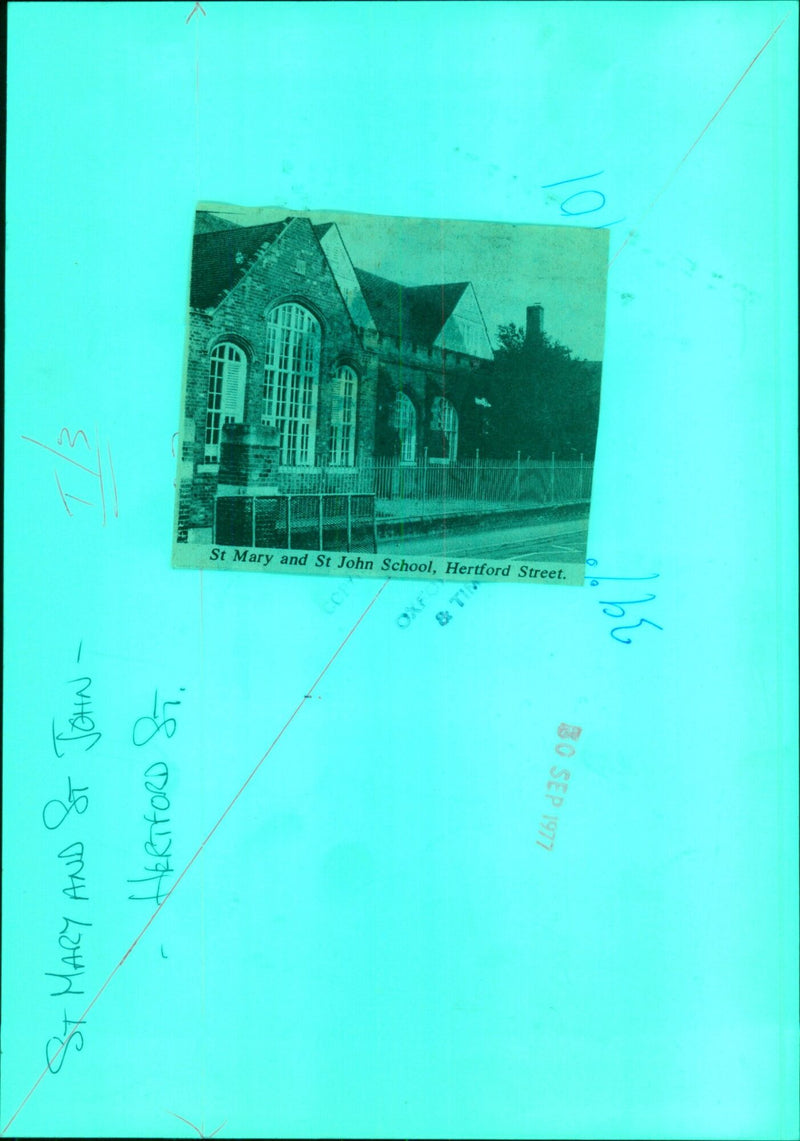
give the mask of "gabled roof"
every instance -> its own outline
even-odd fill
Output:
[[[355,272],[376,326],[379,332],[421,345],[432,346],[469,283],[465,282],[410,287],[402,285],[355,267]]]
[[[331,264],[331,268],[356,324],[368,325],[370,315],[378,332],[424,347],[434,347],[442,331],[467,290],[472,290],[469,282],[406,286],[352,266],[344,246],[345,268]],[[209,212],[197,212],[198,223],[193,246],[190,306],[205,309],[216,307],[248,271],[257,252],[265,245],[272,245],[295,218],[289,217],[279,222],[247,227],[236,226]],[[322,242],[333,228],[332,240],[338,231],[332,223],[311,226],[325,253],[328,242]],[[350,276],[352,289],[341,275],[345,269]]]
[[[468,283],[434,343],[434,347],[459,353],[485,360],[494,360],[494,355],[483,315],[473,285]]]
[[[377,332],[376,327],[337,224],[329,223],[313,228],[319,244],[356,328]]]
[[[238,224],[223,217],[213,212],[205,210],[197,210],[195,214],[195,223],[194,230],[195,234],[230,229],[235,229],[239,228]]]
[[[225,294],[239,281],[246,271],[253,256],[264,244],[272,244],[291,219],[285,221],[250,227],[227,228],[218,231],[195,234],[193,245],[190,305],[196,308],[210,308],[216,306]]]

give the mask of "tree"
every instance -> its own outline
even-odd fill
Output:
[[[494,366],[486,388],[491,410],[487,415],[485,448],[487,456],[514,458],[519,450],[523,458],[546,459],[554,452],[558,458],[593,458],[599,407],[599,369],[593,363],[574,357],[570,350],[546,334],[540,333],[526,339],[524,331],[513,323],[498,326]]]

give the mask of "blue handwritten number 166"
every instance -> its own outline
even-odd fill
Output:
[[[656,594],[648,594],[645,598],[634,600],[623,600],[619,601],[599,600],[599,604],[604,608],[603,613],[614,618],[621,618],[625,616],[625,606],[636,605],[655,600]],[[599,585],[600,581],[612,581],[635,582],[652,580],[658,578],[658,573],[647,576],[633,577],[599,576],[595,577],[586,575],[590,586],[595,587]],[[649,625],[663,631],[663,628],[647,619],[640,618],[637,623],[626,626],[617,626],[610,631],[611,636],[620,643],[631,645],[632,638],[617,637],[617,631],[624,630],[632,630],[644,625]],[[586,559],[586,565],[590,567],[596,567],[599,562],[595,559]],[[614,607],[617,613],[607,608]]]

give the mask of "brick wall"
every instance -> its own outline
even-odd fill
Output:
[[[279,433],[274,427],[248,424],[223,425],[221,435],[220,459],[218,479],[219,484],[244,488],[250,485],[256,486],[277,485],[279,481]]]
[[[258,251],[241,279],[213,311],[191,311],[187,368],[179,500],[179,539],[184,540],[192,528],[211,528],[220,468],[205,464],[205,434],[211,349],[226,338],[242,347],[248,360],[243,421],[254,429],[261,428],[266,346],[266,312],[276,304],[293,301],[306,306],[319,319],[322,331],[316,438],[316,462],[324,463],[328,456],[332,393],[331,378],[342,363],[354,368],[359,378],[356,427],[356,456],[372,456],[386,434],[386,424],[376,423],[380,388],[383,393],[382,416],[391,415],[391,390],[405,389],[418,408],[418,449],[425,447],[432,399],[445,393],[459,412],[461,450],[475,446],[469,437],[470,410],[482,370],[471,357],[399,342],[356,329],[308,219],[296,217],[273,244]],[[273,477],[274,464],[251,450],[233,474],[238,481],[251,482],[256,467]]]
[[[322,458],[327,451],[330,416],[331,386],[325,383],[339,363],[348,363],[361,374],[364,355],[361,342],[308,219],[296,218],[273,245],[259,251],[248,271],[212,314],[193,312],[187,384],[186,414],[204,426],[208,392],[210,347],[216,342],[229,337],[244,349],[248,359],[244,414],[245,423],[259,425],[262,417],[266,345],[266,311],[278,303],[295,301],[306,306],[319,318],[322,329],[319,399],[317,421],[317,452]],[[203,463],[203,433],[198,430],[195,463]]]
[[[483,395],[483,381],[487,373],[485,367],[473,367],[473,358],[463,358],[451,353],[445,354],[436,349],[429,357],[426,351],[413,351],[410,346],[407,355],[403,343],[399,348],[385,339],[380,347],[379,372],[381,380],[379,416],[391,417],[392,394],[402,390],[412,400],[417,412],[417,450],[421,456],[426,445],[433,444],[429,437],[433,400],[443,395],[454,405],[459,421],[459,455],[473,456],[476,448],[480,447],[479,421],[475,413],[475,397]],[[382,442],[392,437],[386,426],[379,425],[378,436]]]

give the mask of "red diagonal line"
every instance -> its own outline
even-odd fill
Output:
[[[632,230],[631,229],[622,244],[610,260],[609,266],[614,262],[660,199],[671,184],[683,164],[688,158],[725,106],[766,48],[789,17],[789,12],[775,28],[740,76],[736,82],[682,158]]]
[[[303,696],[280,730],[180,874],[170,890],[152,914],[120,960],[110,973],[77,1021],[76,1025],[86,1020],[86,1016],[147,931],[233,807],[306,702],[306,693],[311,694],[322,679],[391,580],[387,578],[366,607],[312,684]],[[1,1132],[6,1132],[48,1072],[49,1067],[45,1067]],[[68,1044],[75,1032],[74,1028],[50,1060],[54,1061]]]

